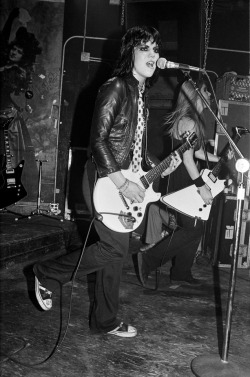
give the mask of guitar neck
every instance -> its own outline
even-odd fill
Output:
[[[222,155],[220,159],[212,170],[212,173],[214,177],[216,177],[218,176],[222,166],[227,160],[227,155],[230,149],[230,143],[228,142],[225,147]],[[235,138],[233,140],[236,145],[242,136],[240,134],[236,134]]]
[[[11,158],[10,147],[9,143],[8,130],[4,130],[4,137],[5,147],[6,165],[6,173],[15,171],[12,165]]]
[[[148,184],[150,184],[154,181],[169,167],[172,160],[172,155],[167,156],[163,161],[153,168],[144,176]],[[179,147],[176,151],[182,159],[182,157],[184,152],[190,148],[191,147],[189,141],[187,141]]]

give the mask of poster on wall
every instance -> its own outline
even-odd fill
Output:
[[[42,203],[54,204],[55,192],[55,182],[57,163],[57,149],[59,124],[60,72],[61,64],[64,6],[64,1],[54,1],[18,0],[14,1],[2,0],[0,7],[1,11],[0,20],[1,33],[0,38],[0,94],[0,186],[0,209],[7,207],[12,204],[24,205],[37,201],[39,186],[39,166],[42,167],[42,176],[40,190]]]

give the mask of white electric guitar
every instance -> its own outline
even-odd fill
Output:
[[[98,179],[95,186],[93,196],[94,206],[98,216],[105,226],[114,231],[123,233],[132,232],[140,225],[143,219],[147,205],[160,199],[161,193],[156,193],[152,187],[154,181],[169,167],[172,160],[171,155],[156,166],[147,172],[145,172],[141,169],[137,172],[132,172],[131,168],[121,171],[125,178],[136,183],[145,189],[145,197],[143,203],[133,203],[122,194],[116,187],[109,177],[103,177]],[[187,134],[186,141],[176,151],[181,158],[185,151],[194,146],[197,140],[195,132]]]
[[[168,206],[186,215],[194,218],[198,218],[205,221],[209,218],[211,207],[211,205],[206,205],[199,193],[198,189],[194,184],[188,187],[163,196],[162,195],[161,201]],[[211,189],[211,193],[213,198],[223,191],[228,181],[218,179],[219,174],[222,166],[227,160],[227,155],[230,148],[230,144],[228,143],[223,150],[222,155],[220,159],[212,170],[205,169],[201,172],[201,176],[207,186]],[[235,127],[236,134],[234,138],[235,145],[239,141],[242,135],[250,132],[248,129],[241,127]]]

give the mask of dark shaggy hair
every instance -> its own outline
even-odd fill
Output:
[[[21,60],[19,64],[23,67],[30,67],[34,64],[36,59],[36,55],[41,54],[42,50],[37,39],[35,37],[33,33],[29,33],[25,27],[21,27],[17,30],[15,38],[9,45],[9,51],[11,50],[14,45],[23,49],[23,55]]]
[[[143,42],[147,42],[152,39],[159,47],[159,51],[161,48],[161,38],[159,33],[154,27],[146,26],[136,26],[129,29],[123,37],[120,51],[120,55],[117,62],[112,76],[124,77],[132,73],[134,62],[134,48],[139,45]],[[159,69],[157,67],[152,77],[146,80],[146,85],[151,86],[156,79],[158,75]]]

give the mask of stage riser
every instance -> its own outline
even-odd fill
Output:
[[[81,247],[82,243],[77,227],[76,223],[65,220],[61,222],[57,220],[41,216],[36,216],[30,219],[24,219],[15,221],[15,216],[11,214],[1,214],[0,218],[1,232],[1,242],[0,269],[8,268],[21,263],[26,265],[42,258],[49,258],[63,254],[77,247]]]

